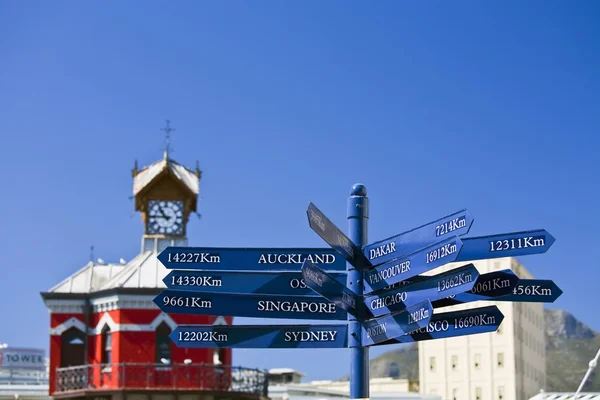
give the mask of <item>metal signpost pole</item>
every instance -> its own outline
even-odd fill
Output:
[[[361,323],[353,316],[349,314],[348,317],[349,321],[348,340],[351,355],[350,366],[350,399],[369,400],[369,348],[362,346],[362,340]],[[364,185],[360,184],[355,184],[352,188],[351,195],[348,200],[347,217],[349,220],[349,237],[352,242],[360,247],[367,245],[368,229],[368,218],[369,214],[368,205],[367,191]],[[358,296],[362,296],[364,287],[363,280],[363,272],[348,263],[347,287]]]

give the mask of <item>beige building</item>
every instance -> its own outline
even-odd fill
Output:
[[[438,395],[447,400],[526,400],[536,395],[545,387],[546,373],[544,313],[542,303],[494,302],[476,302],[442,308],[443,312],[493,305],[497,305],[505,317],[497,332],[419,342],[419,373],[421,393]],[[515,258],[503,258],[499,259],[472,261],[480,274],[505,269],[512,269],[519,278],[534,278]],[[436,274],[468,263],[451,263],[437,269],[428,274]]]

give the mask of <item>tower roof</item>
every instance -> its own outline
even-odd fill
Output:
[[[199,180],[200,170],[193,171],[171,159],[166,156],[164,158],[138,171],[134,171],[134,178],[133,193],[135,197],[138,194],[165,172],[171,173],[195,195],[198,195],[199,191]]]

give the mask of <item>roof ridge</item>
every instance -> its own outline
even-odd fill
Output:
[[[154,252],[153,250],[148,250],[140,253],[135,257],[120,271],[115,275],[108,280],[100,287],[96,290],[103,290],[115,288],[115,283],[125,277],[130,278],[138,269]]]
[[[73,279],[80,275],[84,272],[89,268],[94,266],[95,265],[92,261],[88,261],[85,265],[78,270],[49,289],[48,292],[52,292],[54,291],[65,284],[70,281],[72,282]]]
[[[166,170],[174,174],[179,181],[189,190],[196,195],[199,193],[199,177],[196,172],[172,159],[162,159],[138,171],[134,177],[133,194],[136,195],[143,190],[161,174]]]

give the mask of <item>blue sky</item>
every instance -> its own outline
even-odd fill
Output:
[[[391,2],[191,2],[0,2],[0,115],[2,194],[0,201],[0,288],[1,340],[15,346],[48,346],[48,315],[39,294],[87,263],[91,244],[104,260],[131,259],[139,250],[143,226],[131,200],[133,161],[146,165],[162,156],[164,118],[172,119],[174,159],[193,167],[196,159],[203,170],[199,208],[203,220],[190,220],[190,244],[198,246],[322,247],[324,243],[307,225],[305,210],[311,200],[339,226],[345,227],[346,198],[354,182],[366,184],[371,202],[370,241],[378,240],[467,207],[475,218],[471,236],[543,228],[558,239],[547,254],[520,258],[522,263],[538,278],[553,279],[565,292],[552,307],[567,309],[592,327],[600,331],[598,242],[600,228],[598,161],[600,111],[600,3],[583,1]],[[347,373],[348,351],[272,350],[235,350],[233,363],[255,367],[294,367],[306,373],[309,379],[334,379]]]

